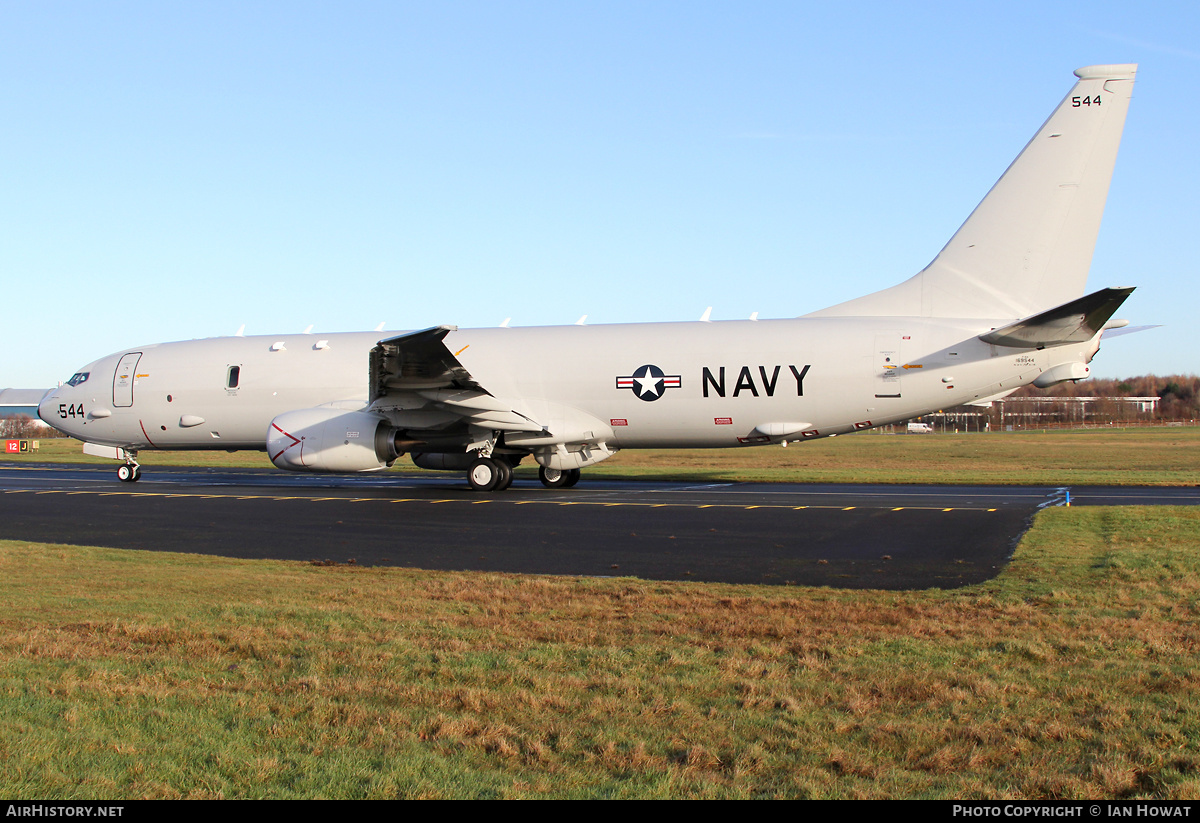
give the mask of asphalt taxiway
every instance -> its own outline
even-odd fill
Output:
[[[1000,571],[1037,509],[1057,505],[1113,505],[1200,504],[1199,488],[952,486],[684,483],[585,480],[572,490],[546,490],[535,480],[518,480],[507,492],[471,492],[459,474],[334,476],[290,475],[269,470],[145,468],[139,483],[120,483],[110,467],[15,463],[0,466],[0,538],[254,558],[509,572],[898,589],[960,586],[987,579]]]

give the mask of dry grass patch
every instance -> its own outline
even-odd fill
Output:
[[[0,543],[0,623],[0,788],[12,797],[572,797],[1097,797],[1195,797],[1200,766],[1197,644],[1200,640],[1200,511],[1144,508],[1049,510],[1041,514],[1010,568],[988,584],[954,591],[866,592],[312,566],[16,543]]]

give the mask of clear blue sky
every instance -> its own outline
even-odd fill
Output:
[[[1140,69],[1088,287],[1139,286],[1119,316],[1166,327],[1108,341],[1092,367],[1098,376],[1200,372],[1196,353],[1200,3],[926,3],[642,2],[259,3],[11,2],[0,5],[0,271],[5,295],[0,386],[49,387],[97,356],[146,343],[235,333],[325,332],[435,325],[530,325],[696,319],[710,305],[715,319],[796,316],[906,279],[934,256],[1071,86],[1073,68],[1094,63],[1138,62]]]

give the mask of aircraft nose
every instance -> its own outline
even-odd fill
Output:
[[[55,428],[59,428],[58,424],[59,422],[56,411],[58,403],[58,392],[53,390],[42,399],[37,408],[37,415],[43,422]]]
[[[48,417],[49,408],[48,403],[51,395],[48,395],[42,399],[37,408],[37,415],[41,420],[49,425],[52,425]]]

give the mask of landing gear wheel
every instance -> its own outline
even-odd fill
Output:
[[[577,484],[581,475],[580,469],[561,470],[539,467],[539,478],[545,487],[552,488],[570,488]]]
[[[117,471],[118,479],[123,482],[136,482],[140,477],[140,467],[134,465],[126,464],[119,467]]]
[[[502,458],[495,461],[500,476],[494,488],[497,491],[502,491],[510,487],[514,479],[513,466],[505,459]]]
[[[472,463],[468,470],[468,481],[473,490],[480,491],[490,491],[496,488],[502,477],[501,469],[497,462],[490,458],[479,458]]]

